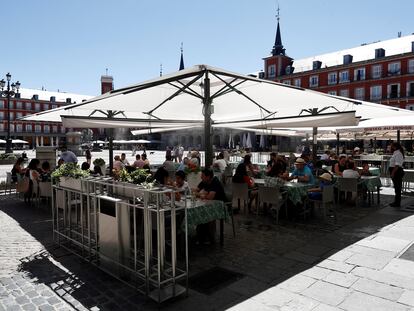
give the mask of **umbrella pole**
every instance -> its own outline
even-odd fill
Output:
[[[312,149],[313,157],[313,163],[316,164],[317,160],[317,127],[313,127],[313,139],[312,141],[313,145]]]
[[[113,131],[115,131],[111,128],[109,128],[109,140],[108,144],[109,154],[109,173],[112,177],[113,173],[112,173],[113,171]]]
[[[336,154],[339,155],[339,149],[340,139],[340,135],[338,132],[336,135]]]
[[[400,143],[400,130],[397,130],[397,142]]]
[[[213,151],[212,149],[211,132],[211,109],[210,86],[210,80],[208,76],[208,71],[206,71],[204,81],[204,108],[203,106],[204,112],[204,134],[205,156],[205,167],[207,168],[211,166],[213,161],[212,155]]]

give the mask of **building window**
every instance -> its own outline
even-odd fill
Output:
[[[337,95],[337,91],[328,91],[328,94],[331,95],[336,96]]]
[[[16,132],[22,132],[23,127],[22,124],[17,124],[16,127]]]
[[[53,133],[57,133],[58,131],[58,126],[55,125],[51,128],[53,129]]]
[[[41,126],[37,124],[35,126],[35,131],[36,133],[40,133],[41,131]]]
[[[15,118],[14,112],[10,112],[10,120],[14,120]]]
[[[14,105],[13,107],[13,101],[10,101],[9,103],[10,107],[9,105],[10,109],[13,109]],[[7,104],[7,103],[6,102],[6,104]]]
[[[365,98],[365,95],[364,88],[356,88],[355,91],[355,99],[362,100],[366,99]]]
[[[4,102],[3,100],[0,100],[0,108],[4,108],[5,107]]]
[[[317,87],[318,85],[318,77],[316,74],[315,76],[311,76],[309,79],[309,83],[310,87]]]
[[[40,111],[40,103],[36,103],[35,106],[35,111]]]
[[[4,124],[2,123],[0,123],[0,131],[4,131]]]
[[[49,133],[50,131],[50,126],[48,125],[44,125],[43,129],[44,133]]]
[[[32,110],[32,103],[30,102],[26,102],[25,106],[26,108],[26,110]]]
[[[331,72],[333,73],[328,73],[328,84],[331,85],[336,84],[337,82],[337,72]]]
[[[275,78],[276,76],[276,65],[272,64],[274,65],[269,65],[268,68],[268,77],[271,78]]]
[[[17,102],[16,103],[16,109],[22,109],[23,103],[19,101]]]
[[[410,97],[414,97],[414,81],[409,81],[411,82],[407,82],[407,96]]]
[[[340,83],[349,82],[349,71],[341,71],[339,74],[339,81]]]
[[[374,79],[381,78],[382,76],[382,65],[375,65],[373,66],[372,67],[372,78]]]
[[[3,120],[4,118],[4,112],[2,111],[0,111],[0,120]]]
[[[21,112],[17,112],[16,114],[16,118],[18,119],[23,117],[23,114]]]
[[[45,104],[47,103],[43,104],[43,110],[49,110],[49,104]]]
[[[373,100],[377,100],[382,98],[382,87],[380,86],[372,86],[370,89],[370,99]]]
[[[61,129],[61,133],[65,133],[66,129],[65,131],[65,127],[62,126]]]
[[[407,104],[406,109],[413,111],[414,111],[414,105],[408,105]]]
[[[349,90],[347,89],[344,89],[340,90],[340,91],[339,95],[343,97],[349,97]]]
[[[14,132],[15,130],[15,125],[11,123],[10,126],[10,132]]]
[[[407,69],[408,73],[414,73],[414,59],[410,59],[409,61],[408,59],[408,67]]]
[[[32,132],[33,128],[32,130],[32,125],[31,124],[27,124],[26,127],[26,132]]]
[[[394,84],[389,84],[387,87],[387,97],[392,99],[393,98],[399,98],[400,96],[400,84],[398,83]]]
[[[301,79],[299,78],[295,79],[294,80],[294,85],[298,87],[301,87]]]
[[[290,85],[291,85],[291,80],[285,80],[284,79],[283,84]]]
[[[57,108],[57,105],[53,104],[51,108],[53,109]]]
[[[354,81],[360,81],[365,80],[365,68],[359,68],[354,70]]]
[[[395,62],[393,63],[389,63],[388,66],[388,75],[390,76],[395,75],[399,75],[401,73],[400,62]]]

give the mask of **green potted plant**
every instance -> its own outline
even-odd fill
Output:
[[[81,169],[79,165],[75,163],[64,163],[57,169],[51,174],[52,179],[60,185],[60,186],[80,191],[82,190],[81,179],[89,176],[89,171],[85,171]]]
[[[103,175],[106,175],[106,163],[104,159],[100,158],[96,158],[93,162],[94,167],[95,166],[99,166],[101,169]]]

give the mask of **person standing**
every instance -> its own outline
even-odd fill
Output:
[[[85,152],[86,161],[90,166],[91,164],[91,159],[92,157],[91,152],[88,148]]]
[[[404,160],[404,151],[400,143],[394,141],[391,145],[391,151],[393,154],[390,160],[389,164],[389,168],[390,176],[392,180],[394,185],[395,195],[394,202],[389,205],[395,207],[400,207],[401,203],[402,181],[404,174],[403,166]]]

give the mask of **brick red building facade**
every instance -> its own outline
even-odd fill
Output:
[[[280,32],[280,26],[278,21],[275,43],[273,47],[271,56],[264,58],[264,71],[258,75],[266,79],[340,96],[384,104],[392,106],[414,110],[414,35],[399,37],[395,39],[369,44],[364,44],[359,47],[298,60],[287,56],[283,47]]]

